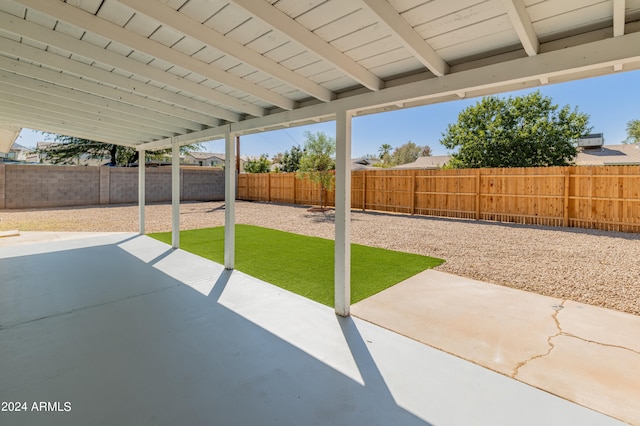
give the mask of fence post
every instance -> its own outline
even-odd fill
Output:
[[[566,166],[565,170],[564,183],[564,203],[563,208],[564,206],[563,224],[564,228],[569,226],[569,213],[570,191],[570,168]]]
[[[366,209],[366,170],[364,170],[363,173],[363,193],[362,210],[365,211]]]
[[[271,173],[267,173],[268,178],[267,180],[268,186],[267,201],[270,202],[271,202]]]
[[[594,217],[593,196],[594,188],[593,181],[593,167],[589,165],[589,210],[590,208],[589,215],[590,227],[594,229],[594,224],[595,222]]]
[[[411,198],[411,215],[415,215],[415,204],[416,184],[416,171],[414,170],[412,171],[411,182],[412,187]]]
[[[295,174],[295,172],[293,172],[293,204],[296,204],[296,182],[297,178]]]
[[[481,196],[480,198],[481,186],[481,170],[479,167],[476,171],[476,206],[475,219],[478,220],[480,219],[480,202]]]

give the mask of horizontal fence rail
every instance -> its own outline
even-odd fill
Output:
[[[640,232],[640,165],[625,166],[578,166],[535,168],[511,168],[432,170],[369,170],[352,172],[352,208],[412,214],[541,225],[588,228],[629,232]],[[238,178],[238,199],[293,204],[316,205],[320,203],[320,187],[307,179],[298,179],[295,173],[270,173],[266,174],[240,174]],[[328,205],[334,205],[335,195],[333,191],[327,193]]]

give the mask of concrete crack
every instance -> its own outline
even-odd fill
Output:
[[[558,318],[558,314],[564,307],[565,299],[558,305],[553,305],[552,307],[555,311],[552,316],[557,329],[556,333],[547,337],[547,343],[549,347],[545,353],[535,355],[517,364],[512,373],[510,377],[515,378],[519,374],[519,370],[530,362],[534,360],[548,356],[552,352],[555,346],[551,340],[563,334],[564,334],[562,330],[561,325]]]
[[[71,314],[103,306],[120,302],[127,300],[145,296],[167,290],[168,289],[176,287],[177,285],[168,286],[141,293],[128,296],[122,298],[116,299],[72,309],[65,311],[53,313],[48,315],[20,322],[2,325],[0,325],[0,330],[6,330],[27,324]]]
[[[575,338],[582,341],[602,346],[607,347],[615,348],[624,350],[640,355],[640,351],[632,349],[627,347],[611,344],[609,344],[592,340],[587,339],[573,334],[571,333],[567,333],[563,332],[562,335],[565,336]]]
[[[565,299],[558,305],[553,305],[552,307],[555,311],[552,317],[555,323],[557,330],[555,334],[548,336],[547,341],[549,348],[545,353],[535,355],[517,364],[510,377],[515,378],[519,373],[520,369],[532,361],[538,359],[548,356],[552,352],[555,347],[552,341],[555,338],[561,336],[571,337],[587,343],[590,343],[605,347],[615,348],[631,352],[637,355],[640,355],[640,351],[626,347],[618,345],[605,343],[588,339],[563,331],[558,316],[559,312],[564,308]]]

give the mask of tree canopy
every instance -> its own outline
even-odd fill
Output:
[[[299,170],[300,166],[300,161],[304,154],[304,150],[299,146],[293,146],[290,151],[285,151],[283,156],[282,169],[283,172],[295,172]]]
[[[284,172],[298,172],[300,165],[300,160],[304,154],[304,150],[298,145],[292,147],[290,151],[279,152],[274,156],[272,160],[273,164],[277,165],[277,171]]]
[[[336,148],[336,143],[334,138],[328,136],[322,132],[312,133],[308,131],[304,133],[305,139],[304,152],[300,160],[300,165],[298,175],[301,178],[308,178],[313,181],[319,183],[321,187],[321,198],[320,203],[323,208],[326,204],[326,192],[333,187],[335,175],[330,172],[335,169],[335,159],[333,158]]]
[[[391,152],[393,148],[390,144],[386,143],[382,144],[378,151],[379,153],[379,158],[381,161],[383,167],[386,166],[390,166],[392,162]]]
[[[390,144],[386,143],[381,146],[378,151],[380,162],[373,165],[377,167],[389,167],[414,162],[419,156],[430,156],[432,152],[431,148],[427,145],[423,146],[417,145],[414,142],[410,141],[394,149]]]
[[[46,137],[51,138],[56,142],[44,148],[37,150],[37,152],[46,155],[48,161],[54,164],[78,164],[81,158],[100,160],[109,160],[109,166],[130,166],[138,162],[139,152],[133,148],[113,144],[109,144],[91,140],[69,136],[47,133],[43,133]],[[151,151],[146,153],[146,159],[160,159],[172,151],[170,150]],[[198,144],[180,146],[180,152],[183,154],[190,151],[199,151],[202,147]]]
[[[634,143],[640,143],[640,119],[635,119],[637,120],[632,120],[627,123],[626,129],[627,135],[627,139],[623,142],[627,144]]]
[[[440,142],[448,149],[459,149],[452,156],[449,166],[455,168],[506,167],[559,166],[572,164],[577,152],[577,140],[591,130],[588,126],[589,115],[578,112],[577,108],[573,110],[567,105],[561,108],[553,104],[551,98],[543,96],[538,91],[524,96],[510,97],[506,99],[494,96],[486,97],[474,105],[467,108],[459,114],[457,123],[449,125]]]
[[[262,154],[259,158],[246,161],[244,165],[244,171],[248,173],[266,173],[270,172],[270,168],[271,164],[268,159],[267,154]]]
[[[400,165],[415,162],[419,156],[431,156],[431,149],[428,145],[422,146],[416,145],[414,142],[410,141],[395,149],[392,156],[392,160],[395,165]]]

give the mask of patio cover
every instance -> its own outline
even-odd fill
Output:
[[[631,70],[640,68],[640,0],[459,0],[230,0],[5,0],[0,3],[0,128],[25,127],[134,147],[141,151],[168,148],[174,149],[174,247],[179,246],[179,220],[178,147],[187,143],[226,138],[227,202],[227,236],[225,266],[233,269],[234,136],[329,120],[336,120],[337,159],[336,186],[336,311],[344,316],[349,314],[350,125],[352,116],[375,113]],[[140,168],[141,229],[144,233],[144,168]]]
[[[22,129],[20,127],[3,125],[4,126],[0,126],[0,152],[8,153],[13,145],[15,141],[18,137]]]

